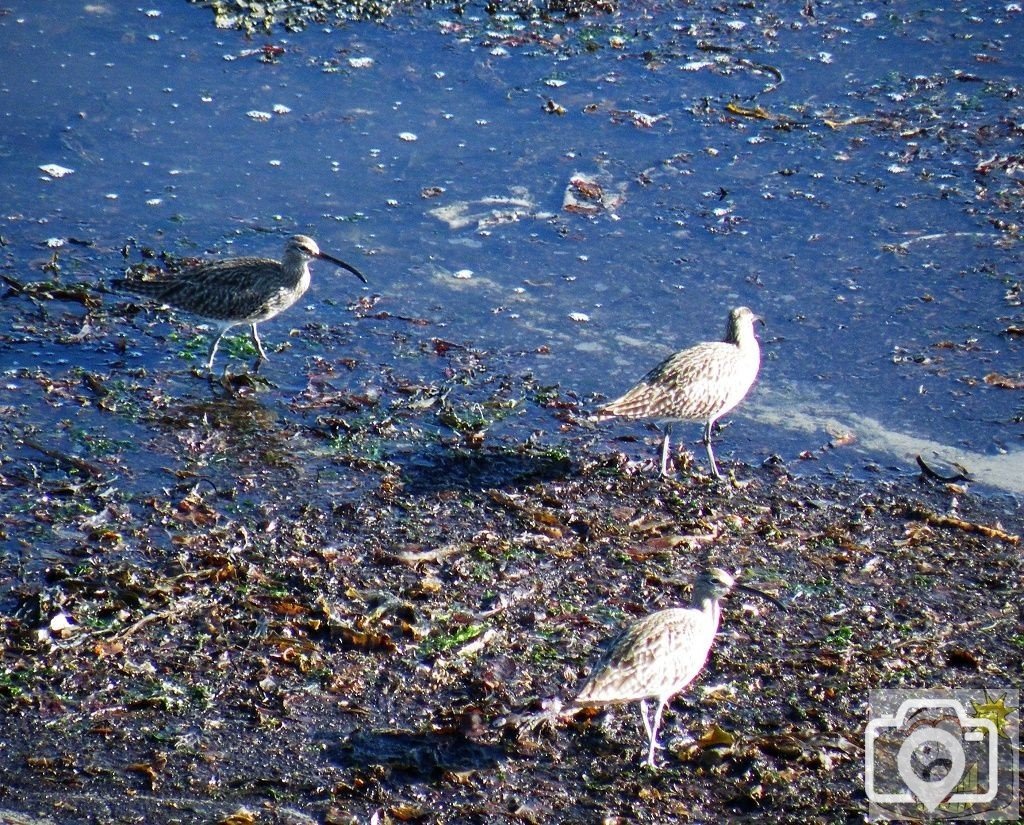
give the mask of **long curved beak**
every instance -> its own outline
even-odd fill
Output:
[[[360,279],[364,283],[368,283],[366,278],[361,272],[351,265],[326,253],[321,251],[317,257],[330,262],[350,272]]]
[[[774,597],[756,588],[737,582],[734,585],[735,588],[759,597],[771,603],[780,609],[786,610],[785,605],[780,601]]]

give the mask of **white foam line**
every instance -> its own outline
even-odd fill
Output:
[[[753,420],[796,432],[824,432],[834,437],[848,432],[856,439],[851,448],[879,454],[885,454],[906,462],[909,470],[916,467],[915,457],[921,455],[926,461],[933,459],[962,465],[978,483],[1017,493],[1024,493],[1024,449],[1000,455],[987,455],[890,429],[882,422],[847,409],[837,408],[835,401],[813,397],[814,392],[803,392],[796,384],[769,392],[760,387],[752,401],[741,408],[741,414]]]

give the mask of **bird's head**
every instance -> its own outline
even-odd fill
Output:
[[[350,272],[360,279],[363,283],[367,283],[365,276],[353,266],[320,250],[318,245],[310,236],[300,235],[294,235],[288,241],[285,248],[285,256],[297,255],[306,260],[319,259],[328,261]]]
[[[778,607],[784,609],[784,605],[772,596],[758,589],[737,581],[740,573],[731,574],[722,568],[710,567],[698,574],[694,587],[694,602],[699,603],[708,598],[715,600],[721,599],[733,589],[741,590],[764,599]]]

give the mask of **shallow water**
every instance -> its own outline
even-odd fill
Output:
[[[1012,6],[830,3],[803,17],[804,3],[634,5],[619,15],[544,25],[437,8],[370,23],[253,37],[213,28],[211,13],[184,2],[145,7],[18,0],[0,11],[5,71],[0,72],[0,649],[0,807],[61,811],[86,821],[228,820],[258,809],[261,821],[543,818],[798,818],[815,809],[845,820],[863,802],[860,742],[868,691],[882,685],[1012,685],[1017,674],[1022,411],[1021,374],[1019,43],[1024,16]],[[795,608],[784,615],[733,600],[706,674],[665,721],[666,768],[658,777],[632,768],[643,738],[633,709],[515,743],[498,725],[571,685],[629,617],[672,604],[700,564],[740,567]],[[658,432],[640,423],[588,424],[585,414],[675,348],[722,334],[728,307],[744,303],[766,316],[762,379],[715,447],[735,486],[688,474],[668,482],[609,453],[654,458]],[[369,286],[318,262],[309,294],[261,330],[271,358],[254,377],[243,334],[223,343],[218,363],[235,377],[210,381],[197,373],[210,339],[189,320],[103,289],[150,250],[177,255],[279,254],[284,237],[301,230],[366,273]],[[915,457],[964,463],[983,483],[970,490],[916,484]],[[563,208],[574,174],[604,194],[591,215]],[[702,729],[716,744],[690,751]]]
[[[506,367],[580,395],[618,394],[669,351],[722,334],[727,308],[746,303],[767,318],[761,385],[733,416],[717,454],[755,463],[777,452],[801,472],[916,472],[911,458],[920,443],[947,460],[963,454],[981,482],[1022,492],[1024,394],[985,382],[992,373],[1021,383],[1020,127],[1023,69],[1016,57],[1024,16],[1013,4],[959,3],[955,9],[838,3],[805,18],[798,4],[638,6],[609,17],[547,25],[445,10],[256,38],[214,29],[210,13],[182,2],[153,11],[100,4],[15,2],[0,19],[6,65],[19,67],[0,79],[3,271],[21,283],[51,278],[42,268],[56,251],[61,281],[97,287],[139,259],[139,246],[181,255],[279,254],[283,236],[301,230],[369,275],[369,288],[321,264],[303,301],[261,330],[268,345],[291,344],[265,367],[261,403],[277,421],[320,369],[317,360],[358,359],[353,392],[374,385],[375,371],[420,378],[420,361],[393,363],[401,322],[353,315],[352,301],[376,294],[376,311],[430,323],[430,335],[477,346]],[[191,338],[190,322],[151,312],[122,316],[120,296],[105,296],[102,315],[73,302],[41,302],[10,293],[0,304],[0,364],[6,383],[7,439],[26,427],[145,445],[130,468],[141,486],[179,458],[178,446],[126,414],[104,416],[74,393],[59,404],[52,383],[75,383],[79,369],[111,377],[143,366],[178,394],[209,400],[207,385],[187,374],[176,335]],[[562,200],[576,173],[600,184],[605,200],[590,214],[566,211]],[[836,425],[853,435],[851,445],[829,449]],[[642,424],[600,431],[653,437]],[[48,163],[74,170],[59,178],[40,170]],[[548,426],[525,410],[522,428]],[[265,43],[285,49],[264,62]]]

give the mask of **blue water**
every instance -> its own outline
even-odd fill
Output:
[[[986,385],[990,372],[1022,380],[1022,337],[1005,334],[1024,314],[1006,294],[1023,278],[1017,233],[995,224],[1021,224],[1020,171],[1009,167],[976,173],[979,161],[1020,154],[1023,14],[1007,4],[831,4],[809,20],[793,2],[739,6],[632,7],[617,16],[548,27],[471,12],[423,11],[389,20],[253,37],[213,28],[211,13],[185,3],[160,4],[159,10],[53,1],[9,3],[0,23],[6,70],[0,74],[0,267],[20,282],[43,279],[55,238],[62,281],[98,286],[139,260],[138,245],[182,255],[278,254],[284,237],[301,230],[369,275],[368,289],[320,264],[305,299],[263,329],[265,342],[290,345],[266,366],[265,404],[285,405],[306,387],[319,359],[358,358],[367,368],[353,380],[369,387],[373,370],[401,373],[406,365],[390,363],[401,324],[356,317],[351,302],[377,295],[375,310],[430,322],[426,335],[474,344],[513,368],[588,399],[620,393],[666,353],[722,333],[728,307],[749,304],[768,321],[760,387],[736,414],[719,454],[748,461],[820,451],[832,435],[765,422],[758,409],[833,411],[854,430],[863,416],[890,430],[989,457],[1024,449],[1024,392]],[[73,420],[82,430],[120,428],[86,404],[55,404],[47,382],[69,380],[79,368],[114,376],[127,368],[170,372],[177,392],[208,392],[183,372],[180,349],[166,339],[188,322],[147,313],[112,320],[72,303],[44,303],[9,294],[0,304],[0,368],[7,380],[8,427]],[[619,201],[591,216],[564,211],[563,194],[576,172],[590,176]],[[904,456],[853,447],[799,467],[859,470],[865,462],[912,469]],[[465,202],[470,212],[503,211],[492,224],[452,228],[432,211]],[[329,349],[315,336],[289,335],[308,324],[342,331]],[[760,120],[726,111],[728,101],[769,114]],[[249,52],[266,44],[284,47],[270,63]],[[74,170],[58,180],[39,170],[47,163]],[[562,116],[544,111],[548,98],[564,108]],[[634,112],[658,118],[645,127]]]

